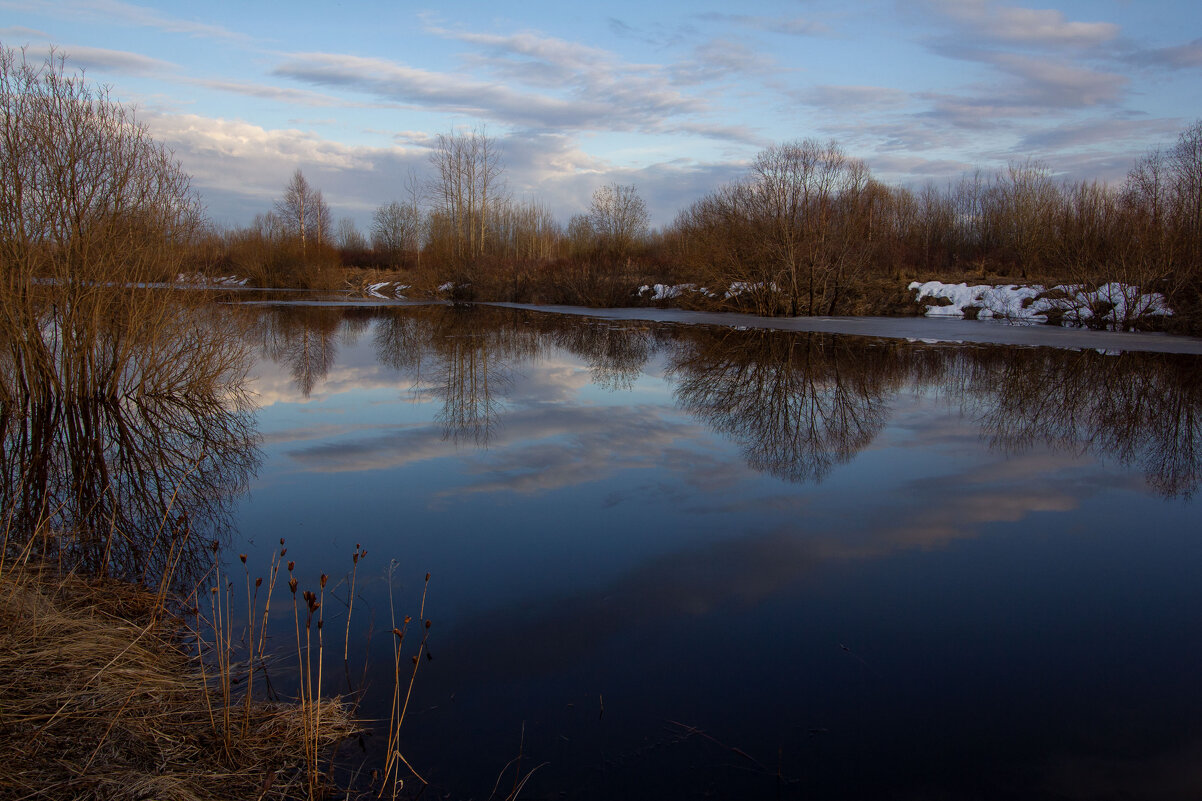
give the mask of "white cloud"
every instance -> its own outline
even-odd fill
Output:
[[[927,5],[951,21],[965,33],[982,42],[1046,48],[1086,48],[1099,46],[1115,40],[1121,31],[1118,25],[1104,22],[1078,22],[1067,20],[1062,12],[1051,9],[1033,9],[998,5],[987,0],[928,0]]]

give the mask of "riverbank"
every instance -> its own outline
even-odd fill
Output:
[[[290,799],[315,797],[310,788],[323,776],[310,776],[306,758],[306,717],[316,707],[233,698],[225,705],[210,667],[203,665],[186,623],[165,610],[162,597],[145,587],[117,580],[59,573],[56,568],[21,562],[0,569],[0,771],[0,796],[9,798],[196,799]],[[349,707],[335,700],[320,703],[321,734],[318,749],[325,754],[355,730]]]

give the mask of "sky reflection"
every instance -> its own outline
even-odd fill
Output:
[[[487,793],[525,721],[529,758],[552,762],[531,794],[652,797],[672,786],[725,796],[758,780],[771,793],[779,759],[785,797],[898,797],[935,792],[1006,798],[1004,776],[1027,797],[1089,797],[1088,769],[1115,776],[1116,786],[1157,779],[1197,742],[1186,720],[1202,711],[1191,677],[1202,664],[1200,591],[1190,569],[1202,556],[1192,507],[1202,390],[1194,357],[1083,354],[917,345],[817,335],[618,325],[516,312],[417,309],[385,311],[317,371],[296,368],[295,348],[266,346],[255,375],[264,463],[240,512],[240,528],[269,545],[285,535],[302,577],[340,570],[357,542],[374,554],[361,576],[367,620],[387,615],[384,564],[399,559],[398,603],[411,604],[425,570],[432,572],[433,661],[419,680],[413,752],[455,796]],[[1171,403],[1141,400],[1115,381],[1156,391]],[[1029,391],[1032,374],[1063,389]],[[745,764],[715,742],[738,748],[755,759]],[[1062,388],[1098,387],[1079,401]],[[1157,427],[1178,432],[1181,442],[1156,437]]]

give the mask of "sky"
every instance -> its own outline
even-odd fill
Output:
[[[833,139],[885,183],[918,187],[1034,159],[1066,179],[1121,181],[1134,161],[1154,146],[1169,145],[1202,114],[1202,5],[1193,0],[1042,0],[1029,6],[977,0],[747,0],[741,3],[613,0],[605,3],[330,0],[132,3],[119,0],[0,0],[0,42],[40,61],[52,48],[137,115],[189,171],[214,223],[243,226],[270,209],[297,168],[323,193],[335,220],[348,216],[366,230],[377,206],[408,197],[407,183],[425,184],[431,176],[429,153],[437,135],[477,130],[493,138],[502,152],[506,190],[515,200],[543,202],[562,221],[587,208],[594,189],[608,183],[634,184],[646,200],[654,226],[666,226],[688,205],[743,173],[757,152],[774,142]]]

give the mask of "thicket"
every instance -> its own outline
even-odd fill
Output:
[[[744,176],[698,199],[661,230],[649,230],[645,205],[635,186],[612,184],[595,191],[588,211],[561,223],[547,205],[510,198],[497,144],[482,130],[440,136],[430,158],[433,178],[424,183],[410,173],[401,199],[376,210],[369,238],[344,219],[332,237],[321,193],[310,187],[310,223],[298,218],[297,173],[274,211],[260,216],[250,227],[222,234],[220,262],[262,284],[330,287],[346,276],[333,267],[369,268],[426,291],[450,283],[453,298],[620,306],[660,299],[640,286],[690,284],[673,302],[684,305],[750,310],[769,315],[886,313],[914,308],[903,287],[909,278],[1100,285],[1116,281],[1167,295],[1180,323],[1197,328],[1202,315],[1202,120],[1183,131],[1174,145],[1153,150],[1135,163],[1122,184],[1062,180],[1038,160],[1014,163],[996,174],[977,172],[943,186],[895,187],[876,180],[865,163],[845,153],[837,143],[802,140],[770,146],[757,155]]]

